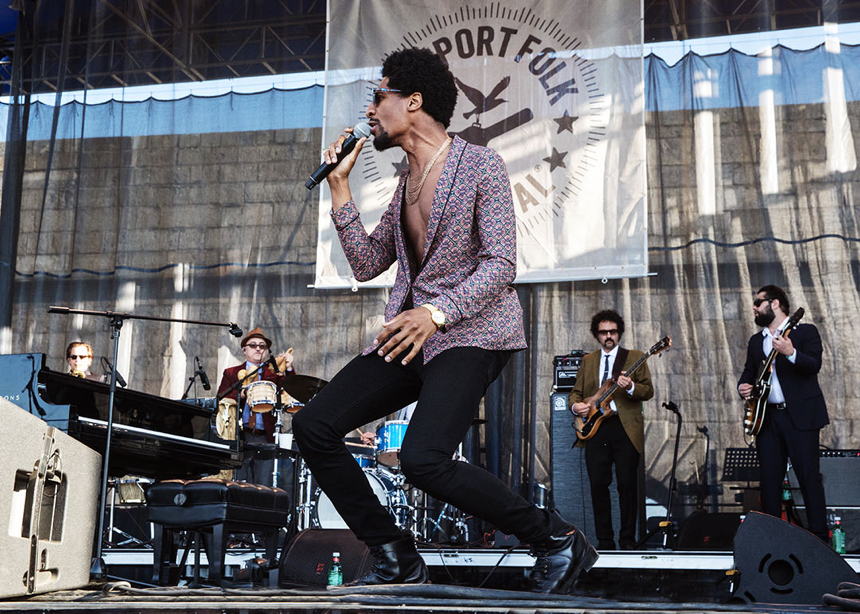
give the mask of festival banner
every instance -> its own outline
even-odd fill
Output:
[[[459,93],[448,134],[498,151],[506,162],[517,214],[518,282],[542,282],[644,276],[648,274],[643,62],[642,57],[642,6],[640,0],[534,0],[521,2],[428,0],[330,0],[323,147],[361,120],[381,77],[381,62],[390,52],[407,47],[428,48],[442,57],[454,73]],[[379,153],[368,142],[350,176],[351,188],[368,231],[372,230],[390,202],[407,158],[398,147]],[[335,288],[392,285],[393,270],[364,285],[354,281],[330,219],[330,197],[325,182],[320,187],[320,200],[316,288]]]

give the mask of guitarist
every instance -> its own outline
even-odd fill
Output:
[[[626,370],[644,355],[642,351],[620,348],[620,340],[625,330],[624,319],[615,310],[603,310],[593,316],[590,330],[602,349],[584,356],[569,402],[573,412],[585,419],[592,407],[583,401],[596,394],[607,377],[615,380],[620,388],[613,397],[611,407],[617,414],[604,420],[591,438],[586,441],[580,440],[576,445],[585,447],[585,460],[590,483],[596,533],[600,550],[616,550],[613,530],[609,489],[612,479],[612,466],[614,462],[620,509],[620,521],[619,544],[622,550],[633,550],[636,542],[636,525],[639,501],[637,476],[640,458],[644,445],[644,423],[642,402],[652,398],[654,391],[647,362],[628,378]]]
[[[775,336],[776,331],[790,313],[789,301],[784,291],[775,285],[766,285],[757,292],[753,305],[755,323],[764,329],[749,339],[745,366],[738,385],[738,393],[746,400],[752,393],[760,366],[773,349],[777,352],[763,424],[755,440],[761,469],[761,504],[763,513],[780,517],[782,506],[782,487],[789,458],[796,473],[806,507],[808,530],[828,542],[825,495],[819,468],[819,430],[829,423],[825,400],[817,378],[822,362],[822,341],[815,325],[801,323],[786,336]]]

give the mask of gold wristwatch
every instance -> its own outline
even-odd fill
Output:
[[[438,330],[444,329],[446,322],[446,317],[444,313],[436,307],[430,303],[427,303],[420,306],[423,307],[430,311],[432,320]]]

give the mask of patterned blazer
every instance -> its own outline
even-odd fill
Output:
[[[470,144],[455,136],[433,197],[422,261],[411,268],[409,251],[401,222],[401,203],[408,171],[402,172],[397,190],[376,228],[368,236],[354,201],[349,201],[331,216],[356,280],[367,281],[383,273],[395,260],[398,264],[395,283],[385,310],[386,321],[401,312],[411,291],[414,307],[430,302],[446,314],[446,329],[433,335],[423,345],[425,363],[446,349],[468,346],[494,350],[510,350],[526,348],[521,306],[512,284],[516,274],[516,219],[507,171],[500,155],[491,149]],[[376,349],[372,346],[364,349],[365,356]]]

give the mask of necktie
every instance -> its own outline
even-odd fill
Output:
[[[601,380],[601,384],[606,381],[607,378],[608,380],[609,374],[609,361],[610,355],[606,353],[605,357],[605,361],[604,370]]]

